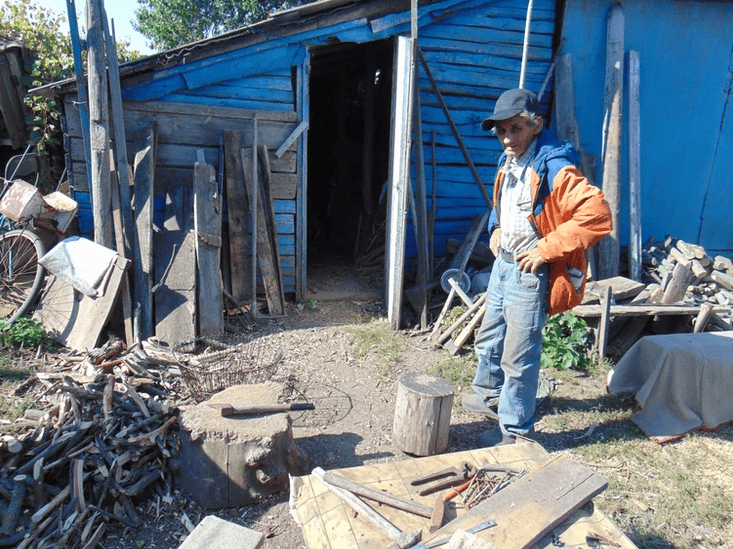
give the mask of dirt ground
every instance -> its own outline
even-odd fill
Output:
[[[336,301],[332,302],[313,302],[290,306],[287,320],[257,325],[253,335],[268,347],[282,352],[282,360],[273,378],[316,404],[316,411],[292,413],[294,437],[298,446],[308,457],[311,467],[319,466],[326,470],[399,460],[412,459],[391,443],[398,378],[403,372],[426,371],[431,363],[446,359],[446,351],[431,345],[423,333],[401,332],[404,343],[387,368],[378,349],[363,355],[348,327],[369,322],[387,322],[376,305],[359,301]],[[170,506],[156,499],[139,508],[146,521],[142,528],[110,531],[103,545],[107,549],[139,548],[176,549],[185,537],[184,515],[195,525],[207,515],[212,514],[266,534],[263,549],[297,549],[306,547],[300,530],[290,515],[287,493],[273,496],[259,504],[217,511],[205,510],[176,493]],[[456,405],[452,417],[448,453],[477,448],[475,440],[479,433],[493,426],[491,422],[464,412]],[[539,440],[553,447],[559,442],[549,433],[543,434],[540,427]]]
[[[424,372],[450,357],[444,349],[431,346],[425,335],[413,330],[394,332],[383,329],[387,323],[382,302],[374,297],[374,281],[354,282],[352,274],[324,263],[302,303],[288,303],[288,314],[284,319],[263,321],[233,321],[232,340],[256,341],[264,360],[278,353],[282,357],[271,379],[316,405],[315,411],[291,412],[294,437],[299,449],[308,457],[310,468],[332,469],[411,459],[391,443],[398,378],[404,372]],[[716,433],[686,437],[678,444],[661,446],[649,442],[629,420],[633,406],[606,395],[602,378],[572,371],[559,376],[553,394],[539,406],[535,438],[549,453],[567,450],[580,461],[595,468],[610,480],[609,489],[594,500],[641,548],[732,548],[733,530],[728,517],[733,508],[729,501],[733,458],[733,428],[727,427]],[[126,528],[112,522],[99,546],[108,549],[177,549],[188,534],[188,529],[210,514],[265,534],[263,549],[306,549],[302,533],[290,514],[287,493],[274,495],[257,504],[222,510],[204,510],[173,487],[171,494],[154,495],[137,506],[145,524],[138,528]],[[494,423],[463,411],[455,400],[447,453],[477,448],[476,436]],[[690,479],[677,497],[679,508],[668,508],[667,480],[646,463],[668,462],[675,479]],[[690,514],[688,502],[709,499],[712,516]],[[389,335],[366,350],[358,335],[365,330]],[[457,386],[456,393],[465,393],[469,388]],[[687,521],[674,518],[677,514],[688,517]],[[677,545],[673,539],[691,539]]]

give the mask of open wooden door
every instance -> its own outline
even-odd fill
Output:
[[[412,119],[413,53],[410,38],[399,36],[396,41],[393,80],[393,101],[391,121],[390,157],[389,170],[389,200],[388,204],[385,266],[386,300],[390,326],[394,329],[400,329],[405,257],[406,213],[407,214],[410,179],[411,125]]]

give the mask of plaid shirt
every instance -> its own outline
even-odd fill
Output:
[[[515,256],[535,247],[540,238],[532,224],[528,220],[532,207],[531,185],[532,163],[535,157],[537,139],[535,138],[520,158],[508,157],[501,169],[502,172],[506,174],[500,191],[501,195],[500,208],[501,230],[501,248]]]

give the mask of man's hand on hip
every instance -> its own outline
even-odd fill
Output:
[[[520,270],[524,272],[531,272],[535,275],[540,266],[546,262],[536,247],[528,251],[518,254],[515,259]]]

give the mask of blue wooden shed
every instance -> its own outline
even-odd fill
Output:
[[[733,3],[724,1],[658,0],[624,0],[621,4],[623,15],[624,64],[628,65],[629,51],[638,52],[639,65],[641,221],[643,240],[653,237],[659,240],[668,235],[704,246],[709,254],[731,255],[733,251],[733,219],[729,209],[733,201],[733,121],[731,117],[733,83]],[[601,159],[607,31],[607,18],[614,1],[565,0],[562,15],[562,51],[573,54],[575,105],[582,148]],[[629,243],[628,168],[628,76],[624,85],[623,152],[624,165],[621,192],[621,244]],[[595,180],[602,185],[601,162]]]
[[[285,289],[299,298],[305,295],[309,256],[323,252],[352,254],[355,247],[366,246],[380,233],[385,236],[393,151],[404,149],[411,136],[395,134],[402,120],[395,97],[405,94],[400,68],[400,38],[411,34],[411,6],[409,1],[324,0],[275,14],[260,23],[120,66],[126,130],[129,144],[136,131],[154,121],[157,127],[155,191],[159,211],[163,207],[167,186],[190,183],[197,154],[203,152],[207,162],[219,167],[221,134],[228,129],[239,129],[245,134],[245,147],[264,143],[272,154],[275,183],[273,192]],[[418,3],[418,44],[426,63],[418,63],[427,210],[435,213],[432,225],[435,257],[445,256],[448,238],[463,239],[473,219],[488,209],[478,180],[489,195],[501,146],[479,126],[503,90],[519,85],[528,4],[505,0],[429,0]],[[526,67],[526,87],[542,95],[545,106],[550,105],[551,85],[545,86],[551,66],[556,25],[555,0],[535,0]],[[83,201],[88,190],[81,129],[72,82],[51,85],[52,92],[65,98],[71,169],[77,199]],[[407,213],[405,249],[408,274],[416,248],[411,216]],[[476,169],[471,172],[451,125],[452,121]],[[282,156],[273,155],[291,140],[292,144]],[[450,114],[450,122],[441,105],[441,98]]]

